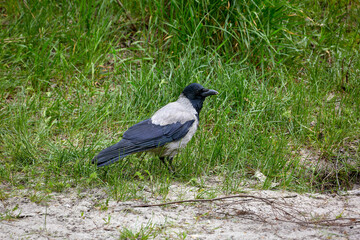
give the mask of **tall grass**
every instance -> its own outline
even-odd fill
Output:
[[[240,186],[260,170],[268,179],[260,187],[269,188],[274,181],[278,188],[297,190],[336,190],[349,188],[359,180],[359,105],[359,4],[351,1],[247,1],[130,1],[61,1],[12,1],[1,2],[0,63],[0,113],[1,119],[0,136],[0,178],[3,185],[53,191],[62,191],[70,187],[106,186],[116,198],[123,199],[139,197],[142,187],[151,186],[154,191],[165,195],[170,181],[183,181],[192,183],[195,178],[207,176],[220,176],[223,181],[222,190],[230,192],[242,191]],[[216,98],[207,99],[200,117],[200,128],[188,147],[175,159],[176,174],[171,176],[157,158],[147,155],[139,157],[133,156],[108,168],[98,169],[90,164],[90,159],[103,148],[117,142],[129,126],[148,117],[164,104],[176,100],[183,87],[192,82],[198,82],[221,92]]]

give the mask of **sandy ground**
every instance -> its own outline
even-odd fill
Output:
[[[172,204],[164,206],[145,207],[133,207],[145,203],[141,201],[118,202],[111,200],[106,201],[107,196],[100,188],[80,192],[76,190],[65,193],[52,193],[47,201],[38,204],[30,200],[25,190],[0,202],[0,239],[117,239],[128,230],[134,234],[143,232],[143,236],[149,235],[149,239],[278,239],[360,239],[360,196],[359,191],[348,192],[344,196],[319,194],[300,194],[282,191],[258,190],[247,189],[244,194],[259,197],[253,198],[238,197],[209,202]],[[173,184],[166,201],[174,201],[194,198],[195,192],[199,190],[193,187],[187,187],[180,184]],[[146,203],[151,204],[165,202],[159,198],[154,197],[149,193]]]

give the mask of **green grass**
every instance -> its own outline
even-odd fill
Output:
[[[136,230],[131,230],[127,228],[123,228],[120,232],[119,240],[128,239],[135,240],[139,239],[142,240],[153,239],[160,235],[164,230],[165,226],[158,226],[150,222],[148,224],[144,225],[141,226],[140,229]],[[183,239],[186,237],[180,235],[178,239]]]
[[[143,187],[150,187],[154,193],[167,196],[171,182],[178,181],[189,183],[195,178],[219,176],[223,179],[222,190],[226,193],[241,191],[240,184],[247,181],[259,169],[268,179],[261,187],[269,188],[272,182],[278,183],[277,188],[299,191],[334,191],[351,188],[359,180],[360,84],[359,37],[360,4],[349,1],[255,1],[240,3],[221,1],[123,1],[123,8],[115,1],[49,1],[10,1],[0,2],[1,19],[0,46],[0,179],[3,185],[18,188],[32,188],[36,191],[62,191],[72,188],[107,187],[110,195],[120,200],[140,198]],[[89,162],[100,150],[118,141],[129,126],[148,117],[166,103],[176,100],[183,88],[192,81],[220,91],[218,96],[207,99],[200,117],[200,128],[189,145],[175,160],[176,175],[171,175],[156,157],[150,155],[131,156],[122,162],[99,170]],[[311,154],[312,160],[304,161],[303,150]]]

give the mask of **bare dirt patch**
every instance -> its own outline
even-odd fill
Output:
[[[26,191],[14,193],[0,202],[1,219],[0,224],[0,239],[116,239],[132,236],[147,236],[151,239],[288,239],[360,239],[360,197],[359,192],[354,191],[342,196],[323,194],[300,194],[282,191],[258,190],[247,189],[245,194],[256,197],[238,197],[209,202],[172,204],[164,206],[145,207],[135,207],[145,202],[139,201],[118,202],[108,199],[106,194],[100,189],[93,189],[81,192],[76,191],[64,193],[51,193],[46,201],[35,202],[40,198],[28,197]],[[180,184],[173,184],[166,201],[174,201],[188,199],[194,199],[196,188],[192,187],[186,187]],[[160,203],[165,201],[150,195],[146,198],[148,204]]]

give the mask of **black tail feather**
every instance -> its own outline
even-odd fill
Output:
[[[103,150],[96,156],[92,159],[92,163],[96,163],[98,167],[109,165],[133,153],[142,151],[143,149],[140,148],[129,141],[124,139],[121,140],[121,141]]]

